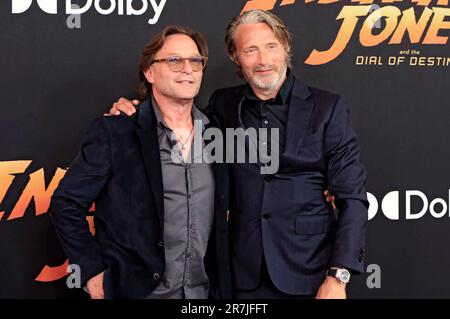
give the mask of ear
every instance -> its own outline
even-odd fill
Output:
[[[143,73],[147,81],[151,84],[155,83],[154,82],[154,79],[152,67],[151,66]]]

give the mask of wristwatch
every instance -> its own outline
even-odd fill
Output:
[[[327,271],[327,276],[335,277],[341,284],[346,284],[350,281],[350,277],[351,277],[350,273],[347,269],[343,268],[332,268]]]

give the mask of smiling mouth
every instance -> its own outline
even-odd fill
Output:
[[[274,69],[268,69],[266,70],[256,70],[256,73],[264,74],[267,73],[274,71]]]
[[[176,81],[177,83],[182,84],[193,84],[194,82],[195,81],[187,80],[183,80],[179,81]]]

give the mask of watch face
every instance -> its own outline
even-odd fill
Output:
[[[350,279],[350,275],[349,271],[348,271],[345,269],[341,269],[339,272],[338,277],[340,281],[344,283],[348,283]]]

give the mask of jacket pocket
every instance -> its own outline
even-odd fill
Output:
[[[321,215],[309,215],[297,216],[295,219],[295,233],[299,235],[308,235],[321,234],[330,232],[333,228],[335,222],[335,218],[333,214],[323,214]]]

